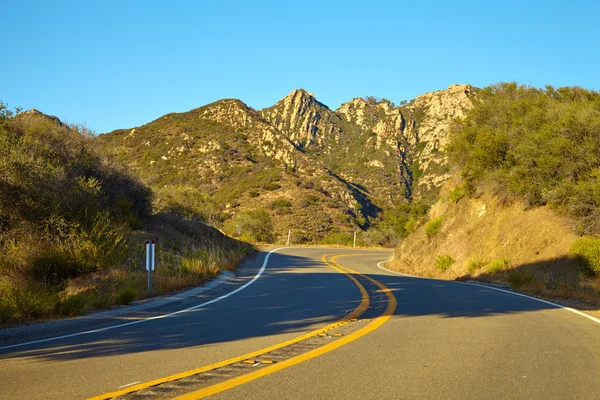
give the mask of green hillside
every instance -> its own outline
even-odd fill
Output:
[[[158,239],[158,256],[161,267],[155,278],[155,292],[160,293],[196,284],[215,274],[222,268],[231,268],[251,250],[250,246],[228,238],[212,228],[172,215],[153,215],[152,192],[117,161],[97,148],[97,139],[82,127],[65,125],[58,119],[33,110],[13,116],[4,104],[0,103],[0,243],[0,323],[78,314],[92,309],[127,303],[136,298],[145,297],[144,241],[150,238]]]

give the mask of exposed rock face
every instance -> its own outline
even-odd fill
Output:
[[[349,123],[359,127],[361,130],[374,132],[376,136],[375,148],[380,148],[385,144],[391,146],[395,145],[397,137],[403,134],[406,125],[406,121],[399,108],[396,108],[390,101],[386,100],[377,101],[373,99],[356,98],[351,101],[343,104],[336,110],[336,113]]]
[[[448,136],[450,125],[455,118],[463,118],[467,110],[473,107],[472,98],[476,96],[477,89],[469,85],[450,85],[448,89],[424,94],[416,98],[408,107],[413,116],[420,115],[415,122],[414,134],[415,140],[421,149],[418,153],[419,169],[422,173],[415,191],[417,195],[439,188],[450,178],[446,165],[448,161],[443,149],[448,142]]]
[[[339,125],[340,121],[339,117],[323,104],[317,101],[313,95],[302,89],[297,89],[292,92],[273,106],[269,108],[261,110],[261,115],[279,130],[284,133],[297,145],[308,148],[315,144],[323,146],[326,140],[330,138],[339,139],[338,135],[341,131]]]
[[[445,144],[452,119],[463,116],[477,90],[467,85],[452,85],[448,89],[421,95],[407,105],[396,106],[388,100],[372,98],[356,98],[333,111],[305,90],[295,90],[271,107],[257,111],[236,99],[225,99],[185,113],[168,114],[144,126],[102,135],[101,142],[112,148],[148,183],[157,189],[191,187],[211,197],[226,216],[244,209],[259,206],[268,209],[273,201],[284,197],[294,204],[289,214],[276,215],[280,225],[324,234],[332,230],[367,226],[380,210],[411,200],[434,197],[438,189],[449,177],[445,156],[441,150]]]
[[[260,111],[261,115],[298,146],[307,150],[328,166],[341,166],[336,170],[346,179],[368,187],[372,195],[393,203],[399,201],[398,190],[401,196],[410,200],[431,197],[448,178],[447,160],[442,151],[446,143],[450,124],[454,118],[461,118],[472,105],[471,99],[477,91],[469,85],[452,85],[447,89],[421,95],[406,106],[397,107],[388,100],[372,98],[356,98],[340,106],[335,112],[316,100],[312,95],[301,89],[295,90],[272,107]],[[365,168],[343,168],[343,164],[351,164],[357,161]],[[391,186],[397,190],[389,190]]]

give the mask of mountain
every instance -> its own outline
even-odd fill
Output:
[[[463,117],[466,110],[472,107],[472,99],[479,90],[469,85],[452,85],[447,89],[421,95],[406,105],[397,107],[389,100],[371,97],[354,99],[341,105],[335,112],[317,101],[313,95],[301,89],[295,90],[273,106],[260,111],[262,116],[297,145],[322,162],[345,179],[363,186],[384,205],[392,205],[404,199],[432,199],[439,188],[449,177],[446,167],[446,159],[440,150],[446,143],[448,129],[453,119]]]
[[[441,149],[453,118],[465,114],[478,90],[468,85],[454,85],[447,89],[423,95],[398,107],[388,100],[370,97],[353,99],[334,111],[303,89],[296,89],[272,106],[258,111],[235,99],[224,99],[187,112],[168,114],[140,127],[119,130],[98,136],[102,146],[113,152],[156,192],[158,208],[199,215],[229,233],[240,233],[240,218],[245,213],[258,208],[266,210],[272,220],[277,235],[283,238],[291,228],[295,242],[320,240],[337,233],[372,227],[382,216],[384,210],[415,201],[427,201],[449,177]]]

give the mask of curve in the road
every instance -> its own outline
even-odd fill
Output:
[[[599,324],[600,324],[600,319],[587,314],[575,309],[545,300],[523,294],[494,287],[487,285],[481,285],[476,283],[455,281],[457,283],[480,287],[497,291],[534,300],[550,305],[554,307],[563,309],[570,312],[577,314]],[[377,267],[383,270],[399,275],[410,276],[381,266],[389,261],[382,261],[377,264]],[[422,278],[425,279],[431,279],[429,278]]]
[[[343,266],[335,262],[336,258],[344,255],[333,256],[330,261],[326,260],[329,255],[325,255],[321,259],[326,265],[350,278],[361,291],[362,299],[360,304],[350,313],[338,321],[331,323],[324,327],[279,344],[214,364],[152,381],[139,384],[92,398],[89,400],[104,400],[113,398],[192,376],[215,370],[222,367],[244,362],[294,344],[318,335],[322,335],[326,332],[339,327],[361,316],[369,307],[370,302],[369,295],[366,289],[354,275],[367,279],[379,288],[381,292],[385,294],[388,300],[387,306],[384,312],[372,320],[365,326],[353,332],[334,341],[298,355],[219,383],[175,397],[180,400],[199,399],[221,392],[273,373],[327,353],[353,341],[365,335],[381,326],[394,314],[396,307],[396,299],[390,290],[379,281]]]

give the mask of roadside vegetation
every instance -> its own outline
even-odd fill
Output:
[[[461,169],[467,187],[479,190],[490,188],[496,194],[510,200],[525,200],[532,206],[547,205],[569,215],[577,224],[579,234],[594,235],[600,234],[600,145],[600,93],[577,87],[568,87],[539,89],[513,83],[503,83],[490,86],[481,91],[475,107],[469,111],[466,119],[456,123],[448,149],[450,156]]]
[[[173,214],[160,225],[155,221],[166,217],[153,215],[153,192],[128,172],[119,162],[98,150],[95,137],[83,127],[66,125],[55,119],[34,111],[15,115],[0,101],[0,237],[0,324],[8,324],[42,318],[76,315],[89,310],[127,303],[146,296],[144,257],[144,241],[151,238],[158,239],[157,264],[154,289],[157,294],[196,284],[216,274],[221,268],[232,268],[251,250],[250,246],[230,239],[218,232],[210,232],[204,225]],[[165,235],[165,228],[173,231]]]
[[[578,302],[576,306],[598,309],[600,303],[600,93],[578,87],[555,88],[550,86],[540,89],[514,83],[500,83],[481,90],[464,119],[455,121],[446,151],[456,175],[446,186],[434,206],[435,214],[444,216],[432,219],[405,240],[396,251],[396,266],[409,273],[457,279],[472,279],[509,285],[516,290],[533,295]],[[450,252],[456,257],[455,266],[449,271],[449,259],[431,254]],[[447,235],[438,236],[442,228]],[[422,246],[428,242],[436,247]]]
[[[448,255],[438,255],[436,258],[436,268],[440,271],[445,271],[451,267],[455,262],[455,260],[452,256]]]

